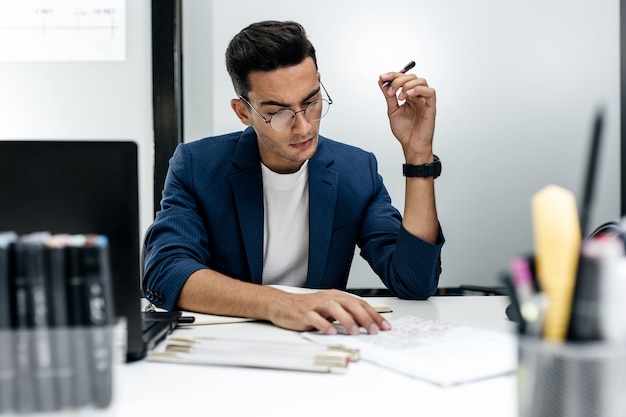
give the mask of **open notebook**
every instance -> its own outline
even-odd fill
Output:
[[[136,143],[129,141],[59,141],[21,140],[17,141],[0,141],[0,178],[6,179],[0,189],[0,200],[2,204],[0,219],[0,230],[14,231],[19,234],[43,231],[54,233],[92,233],[105,235],[109,239],[115,313],[119,317],[125,317],[127,326],[127,360],[136,360],[144,357],[149,349],[175,327],[179,312],[167,313],[142,313],[140,295],[139,223],[138,200],[138,159]],[[152,326],[144,324],[145,315]]]

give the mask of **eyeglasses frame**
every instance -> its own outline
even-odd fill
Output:
[[[298,111],[294,111],[290,109],[284,109],[277,112],[271,115],[269,119],[268,119],[246,99],[244,96],[240,95],[239,98],[257,113],[263,120],[266,124],[270,124],[270,127],[275,131],[280,133],[285,131],[278,131],[271,125],[271,121],[273,117],[277,114],[281,112],[287,111],[291,111],[294,115],[293,121],[290,127],[291,128],[295,122],[298,113],[305,112],[305,117],[307,121],[311,122],[306,115],[306,110],[314,103],[318,101],[327,101],[330,107],[333,103],[333,101],[320,79],[319,82],[320,85],[326,95],[328,99],[320,98],[315,100],[308,104],[306,108]],[[317,120],[315,121],[321,120],[321,118]],[[288,129],[284,130],[287,131]]]

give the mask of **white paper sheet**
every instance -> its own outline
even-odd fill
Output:
[[[517,364],[516,340],[514,335],[464,326],[442,321],[426,319],[415,316],[405,316],[391,321],[392,330],[372,335],[364,333],[354,336],[342,334],[334,336],[324,335],[318,332],[306,332],[302,334],[306,339],[325,344],[341,344],[345,346],[360,349],[362,359],[405,375],[443,386],[460,384],[508,374],[515,371]]]

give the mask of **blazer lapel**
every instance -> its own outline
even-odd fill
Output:
[[[231,175],[231,185],[235,201],[236,210],[240,225],[252,282],[262,284],[264,220],[263,215],[263,189],[260,165],[260,160],[254,129],[248,128],[242,135],[238,146],[233,157],[233,164],[241,170]]]
[[[316,155],[309,162],[309,261],[307,281],[307,286],[311,288],[320,288],[326,264],[334,220],[338,186],[338,173],[328,168],[334,160],[331,155],[325,152],[323,144],[324,138],[320,136],[320,141]]]

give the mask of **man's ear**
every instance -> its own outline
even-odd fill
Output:
[[[240,99],[231,99],[231,107],[237,116],[244,125],[248,126],[252,125],[249,115],[246,103],[245,103]]]

